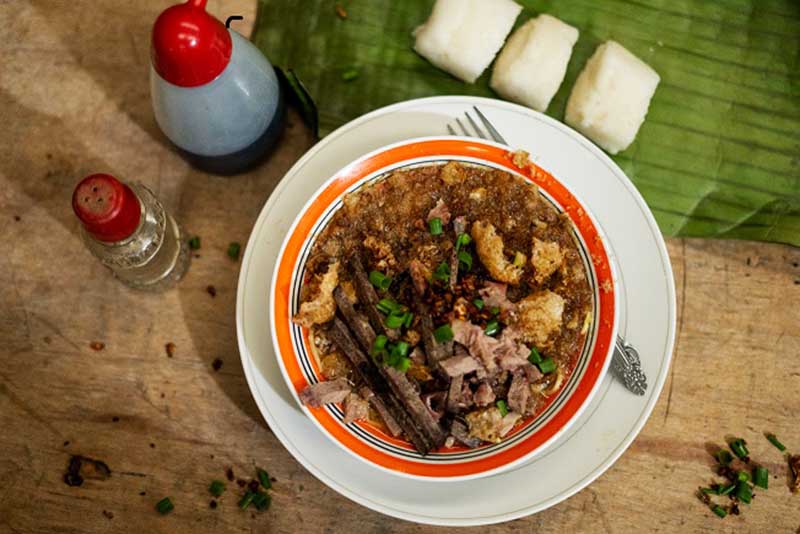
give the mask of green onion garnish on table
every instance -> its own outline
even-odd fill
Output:
[[[225,490],[225,484],[221,481],[217,480],[213,480],[209,487],[209,492],[215,497],[220,497]]]
[[[271,501],[271,497],[267,494],[263,492],[258,492],[253,494],[252,503],[259,511],[263,511],[269,508]]]
[[[747,482],[750,480],[750,476],[747,472],[743,471],[738,471],[737,474],[737,479],[738,481]]]
[[[174,510],[174,505],[169,497],[165,497],[156,504],[156,509],[160,515],[165,515]]]
[[[259,468],[257,471],[257,475],[260,482],[262,486],[266,489],[271,489],[271,481],[268,474],[265,470]]]
[[[724,449],[719,449],[716,454],[716,458],[720,465],[724,466],[728,466],[733,461],[733,457],[730,452]]]
[[[764,489],[768,489],[769,473],[767,469],[761,466],[756,466],[753,470],[753,480],[755,485]]]
[[[729,495],[736,487],[736,485],[734,484],[729,484],[729,485],[722,487],[720,487],[718,491],[718,495],[725,496]]]
[[[489,336],[493,336],[500,332],[500,327],[499,322],[495,319],[491,319],[487,324],[485,330],[485,334]]]
[[[443,234],[443,226],[441,218],[436,217],[429,220],[428,225],[429,223],[429,230],[431,235],[437,236]]]
[[[722,518],[726,517],[727,513],[727,511],[722,507],[718,505],[713,505],[711,508],[712,512],[718,516],[718,517]]]
[[[540,371],[544,374],[548,374],[554,372],[556,369],[556,364],[553,359],[548,357],[542,360],[538,365]]]
[[[745,503],[750,504],[752,500],[752,490],[749,484],[745,482],[739,481],[736,485],[735,495],[740,501]]]
[[[377,288],[382,290],[386,290],[390,287],[392,282],[392,278],[381,273],[377,271],[371,271],[369,274],[369,280],[371,284]]]
[[[775,435],[776,434],[769,433],[765,435],[768,441],[772,444],[779,450],[782,452],[786,451],[786,447],[779,441]]]
[[[505,401],[501,399],[496,402],[497,407],[500,412],[501,416],[505,417],[509,412],[509,410],[506,401]]]
[[[235,261],[239,259],[241,249],[241,245],[237,242],[231,242],[228,247],[227,254],[231,259]]]
[[[196,250],[200,249],[201,245],[200,237],[198,236],[194,236],[188,241],[188,245],[191,250]]]
[[[239,509],[246,510],[252,502],[255,495],[254,493],[248,490],[239,501],[238,503]]]
[[[439,343],[443,343],[451,340],[454,338],[454,334],[450,325],[451,324],[445,324],[434,330],[434,339]]]
[[[750,454],[746,446],[746,442],[740,438],[738,438],[731,441],[729,445],[734,454],[741,459],[745,458]]]

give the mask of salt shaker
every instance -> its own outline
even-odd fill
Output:
[[[283,128],[285,112],[282,91],[274,69],[258,48],[249,41],[205,11],[206,0],[191,0],[166,9],[155,22],[152,34],[150,86],[155,119],[164,133],[196,167],[218,174],[232,174],[244,171],[255,164],[276,142]]]
[[[123,282],[135,288],[159,290],[171,287],[184,275],[190,263],[190,255],[186,241],[179,226],[151,191],[143,185],[136,183],[124,184],[109,174],[94,174],[83,179],[74,190],[72,201],[73,210],[82,223],[82,236],[88,249]]]

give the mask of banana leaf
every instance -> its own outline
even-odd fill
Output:
[[[734,238],[782,242],[800,246],[800,4],[794,0],[516,0],[525,7],[516,26],[544,11],[558,17],[581,30],[565,80],[546,113],[562,121],[567,99],[575,79],[594,49],[605,40],[615,39],[656,69],[662,79],[635,144],[613,158],[642,192],[665,235]],[[253,39],[276,66],[292,70],[315,102],[322,135],[369,110],[406,99],[433,95],[466,94],[497,97],[487,85],[491,68],[473,85],[464,83],[435,68],[412,50],[412,30],[427,18],[434,0],[279,0],[260,0],[259,15]]]

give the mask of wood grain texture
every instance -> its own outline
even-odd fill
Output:
[[[190,169],[169,145],[152,119],[147,85],[149,25],[167,1],[12,0],[0,3],[0,118],[0,242],[5,243],[0,268],[0,533],[198,532],[293,532],[428,533],[445,531],[388,518],[351,503],[313,478],[286,452],[264,423],[245,384],[236,344],[234,301],[239,266],[224,253],[230,240],[245,243],[256,216],[281,176],[312,142],[294,113],[280,148],[257,171],[234,178],[216,178]],[[634,445],[604,476],[579,494],[540,515],[471,532],[735,532],[795,532],[800,526],[800,496],[790,496],[780,455],[759,434],[771,429],[796,452],[800,452],[800,367],[800,251],[788,247],[742,242],[675,240],[668,242],[679,293],[680,325],[675,362],[657,408]],[[69,204],[72,187],[85,174],[102,170],[150,185],[190,232],[202,236],[202,249],[178,289],[161,295],[139,294],[114,281],[81,245]],[[742,516],[719,521],[691,495],[712,476],[706,442],[720,442],[729,433],[748,438],[752,453],[777,475]],[[252,476],[255,466],[264,466],[275,478],[272,510],[255,515],[237,510],[231,483],[217,510],[209,509],[208,483],[231,466],[238,475]],[[71,453],[105,460],[113,476],[70,488],[62,480]],[[255,6],[248,0],[210,0],[212,11],[222,16],[236,13],[252,21]],[[160,517],[153,504],[168,494],[176,505],[172,515]],[[175,356],[168,358],[163,345],[175,343]],[[106,344],[100,352],[89,347],[94,340]],[[216,357],[224,362],[219,372],[211,368]],[[205,290],[210,283],[218,290],[214,299]]]

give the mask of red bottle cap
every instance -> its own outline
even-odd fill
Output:
[[[141,216],[141,205],[138,198],[129,187],[108,174],[94,174],[83,179],[77,186],[73,194],[72,202],[73,210],[84,226],[87,232],[99,241],[110,242],[119,241],[129,236],[135,231],[139,224]]]
[[[224,24],[207,13],[205,9],[207,0],[190,0],[185,3],[172,6],[164,11],[155,22],[152,34],[151,59],[155,70],[165,80],[175,85],[186,87],[203,85],[215,79],[228,65],[232,51],[232,40]]]

